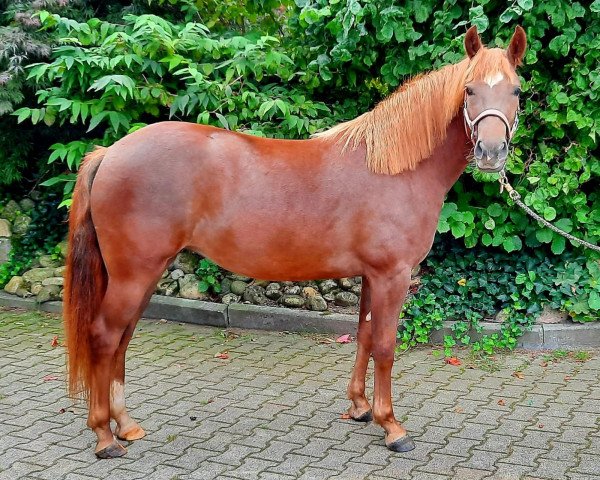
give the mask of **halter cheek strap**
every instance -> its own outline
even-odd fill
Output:
[[[512,138],[518,126],[518,110],[515,114],[515,119],[512,126],[505,114],[499,110],[495,109],[487,109],[478,114],[474,119],[471,119],[468,114],[467,101],[466,96],[465,98],[463,109],[463,113],[466,133],[470,137],[472,142],[475,143],[478,123],[484,118],[491,116],[501,119],[506,128],[506,140],[508,144]]]

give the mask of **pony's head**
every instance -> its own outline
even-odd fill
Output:
[[[464,111],[465,126],[474,148],[473,153],[478,169],[488,172],[496,172],[503,169],[507,158],[509,145],[518,123],[520,82],[515,69],[521,64],[526,48],[526,35],[522,27],[517,27],[507,49],[494,48],[488,49],[484,47],[475,26],[467,31],[465,39],[465,51],[470,58],[464,97]]]

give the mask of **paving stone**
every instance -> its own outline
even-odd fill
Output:
[[[420,476],[422,471],[441,475],[451,476],[455,467],[460,463],[464,461],[463,457],[433,453],[432,453],[428,461],[423,465],[417,468],[418,475]]]
[[[571,471],[576,464],[573,457],[572,461],[560,460],[553,460],[545,458],[538,460],[539,464],[538,468],[532,472],[532,476],[536,476],[545,479],[553,479],[560,480],[565,478],[567,472]]]
[[[364,463],[359,460],[360,463],[352,462],[347,462],[344,469],[338,474],[331,477],[332,479],[341,480],[352,480],[375,479],[379,478],[379,473],[381,466]],[[309,467],[305,471],[304,476],[305,480],[310,480],[315,477],[311,476],[314,470]]]
[[[466,467],[472,469],[485,470],[494,471],[496,463],[500,458],[506,457],[503,453],[489,451],[476,448],[472,450],[468,459],[460,463],[461,467]]]
[[[600,352],[586,363],[577,363],[568,358],[542,368],[528,353],[518,351],[497,356],[497,371],[490,373],[478,368],[461,370],[443,363],[426,348],[414,349],[400,357],[393,370],[395,412],[416,440],[417,449],[400,455],[385,449],[382,429],[373,423],[362,424],[339,418],[349,405],[344,392],[353,366],[355,345],[322,345],[310,337],[263,332],[239,331],[236,337],[208,327],[141,320],[128,353],[127,376],[128,409],[149,433],[144,439],[130,444],[125,458],[98,462],[93,455],[94,435],[86,427],[86,404],[73,405],[64,392],[64,349],[50,349],[48,340],[61,333],[60,319],[0,310],[0,480],[115,480],[158,479],[246,480],[327,479],[350,480],[408,479],[505,480],[588,480],[600,478],[600,440],[598,410],[600,406]],[[525,379],[516,379],[511,372],[524,364]],[[368,374],[367,393],[372,400],[373,373]],[[229,361],[213,358],[216,353],[229,351]],[[42,381],[47,374],[57,374],[59,381]]]
[[[490,475],[491,471],[462,467],[455,467],[455,472],[453,480],[481,480]]]
[[[591,455],[583,453],[579,455],[579,462],[576,468],[572,470],[577,473],[581,473],[591,475],[595,475],[596,477],[600,477],[600,458],[596,455]]]

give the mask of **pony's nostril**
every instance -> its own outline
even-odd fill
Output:
[[[507,150],[507,143],[508,142],[504,141],[500,144],[499,151],[499,152],[503,152]]]
[[[476,143],[474,151],[474,155],[476,159],[480,160],[483,156],[483,148],[482,143],[479,139]]]

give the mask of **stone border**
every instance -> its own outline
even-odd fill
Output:
[[[356,334],[358,319],[356,315],[316,312],[275,307],[258,306],[250,304],[223,304],[154,295],[143,315],[145,318],[160,319],[225,328],[231,327],[240,328],[332,334]],[[586,324],[552,324],[536,325],[519,339],[518,347],[532,349],[557,349],[600,348],[600,322]],[[62,302],[55,301],[39,304],[33,298],[23,298],[0,291],[0,306],[4,306],[55,313],[62,313]],[[443,343],[444,335],[450,334],[452,322],[446,321],[442,329],[432,333],[431,341],[435,344]],[[497,333],[501,330],[498,323],[483,323],[483,332],[471,336]]]

